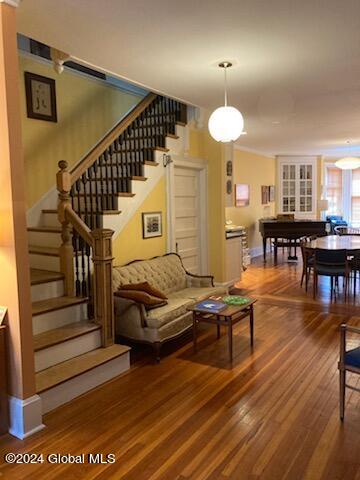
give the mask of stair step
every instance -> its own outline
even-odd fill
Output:
[[[121,214],[121,211],[119,210],[103,210],[101,211],[95,212],[101,215],[117,215]],[[57,214],[57,210],[47,209],[43,210],[42,209],[42,213],[49,214]],[[88,209],[87,212],[84,211],[86,210],[84,210],[79,213],[88,213],[90,213]]]
[[[177,125],[185,127],[186,125],[186,123],[185,122],[177,121],[175,122],[176,124]]]
[[[133,176],[132,175],[131,180],[138,181],[147,181],[147,177],[141,176]]]
[[[54,311],[69,307],[75,305],[86,303],[89,299],[85,297],[72,297],[64,296],[62,297],[57,297],[39,301],[32,303],[32,315],[35,316]]]
[[[175,134],[169,133],[167,133],[166,136],[173,139],[179,139],[179,136]]]
[[[29,227],[26,229],[30,232],[51,233],[60,233],[62,232],[62,228],[60,227],[42,226],[38,226],[36,227]]]
[[[169,152],[169,149],[165,147],[155,147],[155,150],[165,152]]]
[[[37,285],[50,282],[62,280],[65,276],[60,272],[55,272],[51,271],[32,268],[30,270],[31,285]]]
[[[34,254],[50,256],[58,257],[59,255],[59,248],[55,247],[49,247],[41,246],[29,245],[28,250],[29,248],[29,253]]]
[[[122,197],[134,197],[135,195],[134,193],[128,192],[117,192],[119,193],[114,193],[115,196]],[[83,193],[81,193],[79,194],[75,195],[81,197],[87,196],[85,197],[90,198],[90,194],[88,193],[87,192],[85,196]]]
[[[91,351],[51,367],[36,374],[36,389],[37,393],[41,393],[93,369],[94,368],[110,361],[130,351],[130,347],[122,345],[112,345],[112,346]]]
[[[82,321],[66,325],[62,327],[47,331],[34,336],[34,351],[39,351],[64,342],[71,339],[76,338],[101,328],[100,325],[90,321]]]
[[[145,163],[143,164],[150,166],[155,166],[155,167],[159,165],[159,163],[155,161],[147,160],[143,162]]]

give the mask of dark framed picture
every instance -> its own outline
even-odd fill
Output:
[[[153,238],[162,236],[162,212],[147,212],[142,214],[142,221],[143,235],[143,239]]]
[[[50,78],[39,75],[29,72],[25,72],[25,85],[27,109],[27,116],[31,118],[53,122],[57,122],[56,95],[55,84],[55,80]]]
[[[232,176],[233,172],[233,165],[232,161],[227,161],[226,166],[227,176]]]
[[[268,186],[261,186],[261,203],[264,205],[269,203],[269,190]]]
[[[248,184],[236,184],[235,187],[235,206],[237,207],[241,207],[248,206],[249,204],[250,189]]]

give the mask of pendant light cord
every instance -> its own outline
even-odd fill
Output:
[[[225,88],[224,97],[224,102],[226,108],[227,106],[227,99],[228,101],[227,94],[227,65],[225,65],[224,68],[224,84]]]

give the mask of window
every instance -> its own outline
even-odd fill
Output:
[[[351,224],[354,226],[360,226],[360,168],[352,171],[352,187],[351,208]]]
[[[343,171],[335,166],[331,165],[326,167],[326,198],[329,202],[329,206],[327,212],[328,215],[340,215],[343,213],[342,202],[342,175]]]

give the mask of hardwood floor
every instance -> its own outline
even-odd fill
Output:
[[[321,282],[319,300],[313,301],[299,286],[301,267],[280,262],[276,267],[269,263],[265,266],[260,261],[249,268],[238,286],[242,292],[250,293],[259,299],[255,306],[255,345],[252,352],[249,345],[248,321],[239,323],[234,330],[234,366],[229,365],[226,334],[216,341],[216,327],[201,325],[198,352],[194,355],[190,338],[184,341],[179,349],[168,347],[168,355],[158,364],[153,364],[150,352],[142,351],[129,373],[45,416],[46,429],[22,442],[7,435],[0,438],[0,459],[5,452],[68,453],[75,455],[93,453],[116,454],[116,462],[112,464],[57,465],[48,463],[29,465],[0,465],[0,474],[6,479],[50,479],[203,480],[281,480],[360,480],[360,394],[348,391],[344,425],[340,422],[338,411],[338,380],[337,367],[339,344],[338,325],[343,322],[360,326],[360,308],[355,304],[344,305],[341,294],[336,303],[330,304],[327,280]],[[352,380],[359,388],[360,382],[355,376]]]

